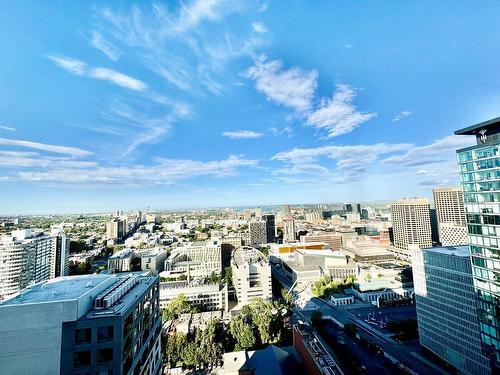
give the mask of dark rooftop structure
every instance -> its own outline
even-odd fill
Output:
[[[455,131],[454,134],[457,135],[477,135],[475,136],[481,135],[480,131],[485,129],[491,134],[500,132],[500,117],[492,119],[461,129]]]

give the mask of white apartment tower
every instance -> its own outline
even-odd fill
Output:
[[[433,189],[434,205],[436,209],[438,224],[439,239],[443,246],[456,245],[463,245],[468,244],[468,233],[466,227],[466,219],[465,214],[463,193],[461,187],[447,187],[443,188]]]
[[[53,236],[43,233],[36,233],[29,230],[16,230],[9,236],[0,236],[0,300],[15,293],[34,283],[50,279],[55,276],[55,263],[53,267],[52,261],[57,253],[57,247],[53,244],[57,240],[57,236]],[[67,256],[62,264],[63,269],[67,269]]]
[[[394,240],[394,247],[401,250],[407,251],[410,245],[417,245],[421,248],[427,248],[432,247],[430,212],[430,208],[429,201],[424,198],[416,198],[412,199],[403,199],[395,202],[390,205],[393,226]]]

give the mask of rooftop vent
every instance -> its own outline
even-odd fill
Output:
[[[118,300],[137,284],[138,280],[137,276],[128,276],[130,277],[119,278],[115,283],[105,290],[95,298],[94,303],[94,309],[105,309],[110,307],[115,304]]]

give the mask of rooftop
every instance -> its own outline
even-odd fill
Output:
[[[123,249],[113,254],[109,259],[122,259],[130,257],[132,255],[133,251],[132,249]]]
[[[422,249],[422,251],[431,252],[448,255],[451,255],[461,257],[470,257],[471,253],[469,248],[466,244],[462,246],[449,246],[435,247],[424,249]]]
[[[33,303],[50,302],[75,300],[93,289],[102,289],[111,284],[110,278],[114,278],[116,275],[108,275],[92,274],[94,275],[70,276],[58,278],[35,284],[29,287],[24,289],[17,295],[4,301],[0,306],[28,304]]]
[[[491,132],[496,133],[500,132],[500,117],[492,119],[464,128],[458,130],[453,133],[456,135],[478,135],[480,130],[487,129]]]

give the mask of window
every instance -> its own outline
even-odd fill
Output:
[[[77,367],[85,367],[90,366],[91,362],[91,352],[89,351],[78,351],[80,352],[75,352],[74,357],[74,366]]]
[[[112,341],[114,336],[114,327],[112,326],[105,326],[103,327],[98,327],[98,334],[97,332],[98,338],[98,342],[101,342]]]
[[[107,348],[105,349],[99,349],[97,352],[97,362],[100,363],[104,363],[113,361],[113,349],[111,348]]]
[[[78,344],[86,344],[91,343],[92,339],[92,332],[91,328],[85,328],[81,329],[76,329],[75,332],[75,343]]]

